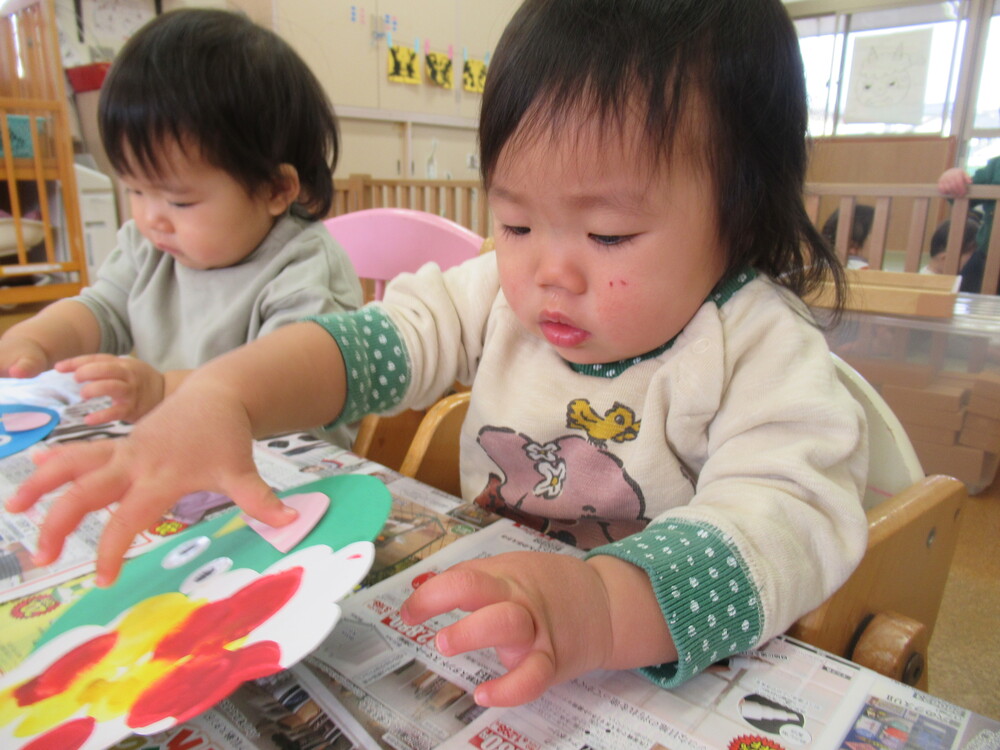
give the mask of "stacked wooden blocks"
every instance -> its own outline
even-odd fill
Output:
[[[847,361],[878,389],[883,398],[903,424],[926,473],[952,475],[965,482],[972,494],[990,484],[996,472],[1000,453],[1000,373],[990,370],[974,373],[935,369],[929,366],[877,358],[848,357]]]

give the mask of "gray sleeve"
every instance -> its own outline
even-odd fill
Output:
[[[299,321],[310,316],[352,311],[359,308],[363,301],[360,282],[346,253],[333,239],[321,224],[301,233],[282,252],[282,268],[261,292],[261,326],[259,335],[265,335],[286,324]]]
[[[117,236],[118,244],[101,266],[96,279],[91,286],[84,288],[76,299],[90,309],[98,323],[100,331],[100,352],[121,355],[131,353],[134,344],[128,307],[128,299],[137,281],[142,238],[133,222],[129,221],[121,227]]]

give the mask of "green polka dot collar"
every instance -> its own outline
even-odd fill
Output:
[[[659,347],[644,354],[610,363],[584,364],[568,363],[572,370],[578,373],[595,377],[612,378],[617,377],[630,367],[643,361],[654,358],[666,351],[672,346],[677,337],[675,336],[667,342]],[[735,274],[727,277],[718,283],[705,301],[714,303],[717,307],[721,307],[740,289],[756,277],[758,273],[753,269],[745,269]]]

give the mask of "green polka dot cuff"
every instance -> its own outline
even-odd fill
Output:
[[[400,403],[409,385],[409,362],[405,348],[397,330],[379,307],[370,305],[355,311],[307,318],[321,325],[336,341],[343,355],[347,377],[347,396],[343,411],[333,424],[351,423],[370,413],[385,412]]]
[[[763,611],[745,564],[729,538],[712,526],[685,521],[674,520],[651,525],[642,532],[592,550],[587,557],[597,554],[612,555],[642,568],[648,575],[674,641],[679,657],[677,662],[641,669],[642,673],[655,683],[666,688],[675,687],[720,659],[756,646],[763,628]]]

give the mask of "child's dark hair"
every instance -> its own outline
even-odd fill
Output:
[[[867,204],[859,204],[854,207],[849,236],[849,243],[851,247],[860,248],[866,243],[874,222],[874,208]],[[839,207],[831,213],[824,224],[821,233],[824,238],[831,247],[835,247],[837,226],[839,221]]]
[[[215,9],[182,9],[163,14],[144,26],[131,38],[114,61],[102,87],[99,104],[99,122],[103,144],[114,170],[127,175],[137,168],[154,175],[163,173],[159,146],[172,139],[182,147],[195,145],[207,162],[231,175],[252,194],[279,176],[282,162],[296,167],[302,190],[298,200],[311,218],[320,219],[328,214],[333,200],[333,171],[338,157],[339,137],[335,113],[319,82],[298,54],[276,34],[259,26],[240,14]]]
[[[938,256],[946,250],[947,241],[950,230],[950,220],[944,220],[936,229],[931,238],[929,254],[931,258]],[[977,245],[977,236],[981,226],[979,219],[974,215],[969,214],[967,218],[963,234],[960,254],[965,252],[967,247],[974,249]]]
[[[795,30],[780,0],[742,0],[738,2],[715,2],[704,0],[525,0],[498,42],[486,80],[479,130],[482,178],[488,189],[503,148],[520,127],[543,128],[550,123],[571,128],[575,114],[593,114],[601,123],[623,131],[630,113],[640,110],[647,142],[658,157],[669,157],[679,135],[695,134],[714,187],[720,239],[728,256],[726,277],[752,266],[801,296],[827,278],[834,280],[841,304],[844,274],[840,264],[809,220],[803,201],[808,121],[803,66]],[[684,117],[693,110],[705,116]]]

